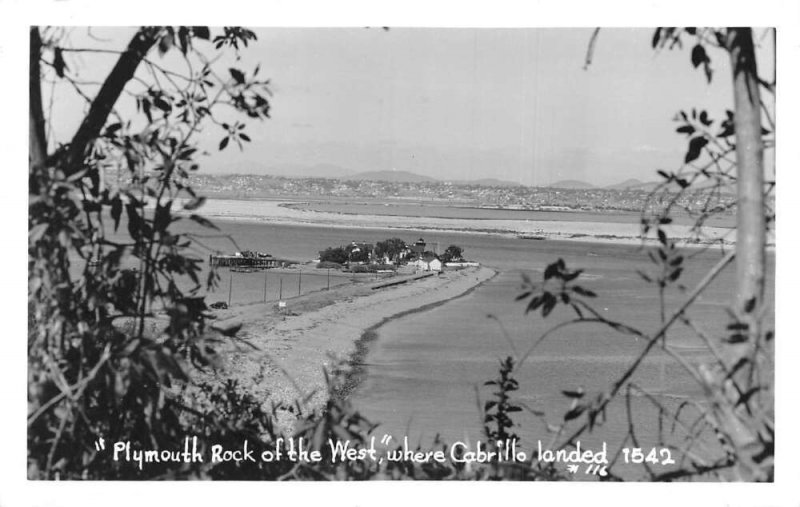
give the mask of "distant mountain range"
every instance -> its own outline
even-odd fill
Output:
[[[632,178],[619,183],[601,187],[579,180],[564,180],[553,183],[546,186],[553,188],[578,189],[603,189],[626,190],[651,190],[657,186],[658,182],[644,182],[634,178]]]
[[[576,189],[585,189],[596,188],[595,186],[589,183],[577,180],[561,180],[545,186],[553,188]]]
[[[643,186],[651,185],[655,185],[655,183],[646,183],[634,178],[632,178],[616,184],[607,186],[604,188],[611,189],[618,189],[622,190],[627,189],[637,189]]]
[[[339,178],[346,180],[396,182],[401,182],[405,183],[409,182],[416,183],[442,181],[435,178],[407,171],[372,171],[346,175]],[[474,185],[500,187],[510,187],[523,186],[521,183],[493,178],[485,178],[474,180],[445,180],[455,184],[466,185]]]
[[[351,180],[356,180],[360,181],[364,180],[373,181],[411,183],[429,182],[438,181],[434,178],[406,171],[395,171],[388,170],[384,171],[371,171],[358,173],[344,176],[338,179]]]
[[[266,168],[266,172],[270,175],[299,178],[343,178],[354,173],[352,171],[338,165],[325,163],[308,166],[297,164],[283,164]]]
[[[371,171],[355,173],[343,167],[333,164],[316,164],[312,166],[289,164],[267,167],[265,171],[269,175],[299,178],[331,178],[343,180],[364,181],[374,181],[404,183],[447,182],[459,185],[474,185],[490,187],[509,187],[526,186],[518,182],[489,178],[470,180],[442,180],[408,171],[396,170]],[[606,186],[597,186],[581,180],[560,180],[550,184],[541,186],[552,188],[571,189],[598,189],[652,191],[660,183],[655,181],[645,182],[632,178],[619,183]],[[711,186],[713,182],[699,183],[693,187],[698,189]],[[679,189],[676,183],[671,190],[675,191]]]
[[[644,182],[638,179],[632,178],[619,183],[602,187],[595,186],[586,182],[575,180],[565,180],[553,183],[547,186],[553,188],[578,189],[596,189],[619,190],[652,191],[662,183],[657,181]],[[695,183],[692,188],[697,190],[709,188],[715,185],[715,182],[711,180],[704,180]],[[674,182],[670,184],[669,191],[676,192],[680,190],[680,186]],[[722,191],[734,192],[733,186]]]
[[[512,181],[496,179],[497,178],[483,178],[485,179],[471,180],[461,180],[453,181],[453,183],[469,185],[478,185],[496,187],[512,187],[525,186],[520,183]]]

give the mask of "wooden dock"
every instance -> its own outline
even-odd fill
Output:
[[[274,268],[288,265],[290,262],[272,257],[249,257],[230,255],[209,255],[209,256],[209,265],[212,267],[226,267],[249,268]]]

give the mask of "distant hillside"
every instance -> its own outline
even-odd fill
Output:
[[[497,178],[482,178],[484,179],[470,180],[458,180],[452,181],[452,183],[462,185],[474,185],[492,187],[514,187],[525,186],[520,183],[512,181],[496,179]]]
[[[552,188],[577,189],[584,189],[595,188],[594,185],[588,183],[583,181],[575,180],[561,180],[554,183],[545,186]]]
[[[334,164],[325,163],[321,163],[309,166],[296,164],[286,164],[271,166],[263,169],[263,172],[270,175],[277,176],[303,178],[342,178],[347,176],[353,174],[353,171]]]
[[[646,182],[636,179],[630,179],[623,182],[605,187],[606,189],[625,190],[633,190],[651,192],[657,188],[662,183],[657,181]],[[712,180],[701,180],[694,183],[691,188],[694,190],[703,190],[716,186],[716,182]],[[671,192],[677,192],[681,190],[680,186],[676,183],[672,182],[667,189]],[[735,193],[735,188],[731,185],[719,189],[724,193]]]
[[[604,187],[607,189],[637,189],[647,184],[638,179],[632,178],[616,184],[611,185]]]
[[[356,180],[360,181],[365,180],[373,181],[396,182],[431,182],[438,181],[434,178],[406,171],[368,171],[345,176],[339,179]]]

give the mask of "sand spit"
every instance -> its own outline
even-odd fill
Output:
[[[237,379],[246,390],[266,403],[275,402],[291,403],[299,397],[309,396],[310,407],[320,407],[327,399],[326,385],[323,370],[338,359],[346,360],[352,356],[365,331],[376,327],[394,317],[430,307],[462,295],[497,274],[491,268],[473,267],[421,278],[416,275],[408,275],[409,282],[381,288],[373,288],[386,282],[366,281],[326,291],[322,291],[287,300],[286,316],[273,303],[245,305],[218,312],[216,326],[225,327],[239,323],[243,325],[238,335],[260,349],[254,350],[241,346],[229,347],[225,354],[227,375]],[[287,425],[292,417],[285,413]]]
[[[639,223],[612,223],[581,221],[578,213],[574,221],[503,220],[487,219],[476,220],[447,218],[389,216],[379,215],[354,215],[299,209],[289,205],[289,201],[269,200],[250,201],[227,199],[209,199],[201,211],[204,216],[226,220],[299,225],[310,225],[340,228],[369,228],[411,230],[433,230],[438,231],[512,236],[541,235],[548,239],[588,242],[605,242],[631,244],[641,244],[641,230]],[[701,244],[725,243],[732,244],[736,241],[736,229],[706,226],[699,237],[690,226],[672,224],[665,227],[670,237],[678,239],[685,246],[697,245],[699,239]],[[656,242],[655,231],[651,231],[651,237],[646,238],[647,242]],[[774,244],[774,234],[769,234],[768,243]]]

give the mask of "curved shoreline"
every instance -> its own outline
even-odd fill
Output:
[[[469,288],[465,291],[452,297],[400,312],[394,315],[384,317],[380,322],[365,329],[355,343],[355,349],[350,356],[347,362],[348,367],[341,380],[341,385],[335,394],[342,399],[350,397],[361,385],[367,374],[367,368],[363,362],[369,351],[369,346],[380,337],[379,329],[388,323],[416,313],[421,313],[467,296],[486,283],[497,277],[499,271],[494,270],[492,275]]]
[[[282,224],[300,226],[319,226],[339,228],[388,229],[445,232],[465,234],[483,234],[505,236],[543,235],[549,240],[597,243],[641,244],[643,240],[639,223],[620,223],[597,221],[581,221],[578,213],[574,220],[563,221],[492,219],[473,220],[469,219],[346,214],[315,211],[307,211],[284,205],[292,202],[284,200],[259,201],[258,207],[247,201],[209,199],[202,213],[209,218],[239,222]],[[705,247],[719,243],[734,244],[736,240],[736,230],[732,229],[708,226],[703,229],[703,237],[698,241],[690,226],[672,224],[665,227],[670,237],[679,240],[680,246],[695,247]],[[658,242],[654,230],[644,239],[645,243]],[[774,237],[769,237],[769,242],[774,244]]]
[[[497,271],[484,266],[443,272],[442,276],[419,277],[409,276],[410,283],[374,290],[375,283],[360,283],[310,294],[287,300],[288,312],[284,315],[271,305],[260,304],[239,306],[220,312],[218,326],[242,325],[240,336],[257,347],[257,351],[227,350],[227,365],[225,377],[236,379],[242,387],[268,405],[275,403],[290,407],[299,399],[305,399],[306,409],[318,409],[329,400],[325,371],[345,365],[341,374],[346,374],[355,354],[364,353],[369,333],[392,319],[431,308],[470,293],[483,283],[497,275]],[[290,409],[278,411],[280,426],[290,428],[296,416]]]

